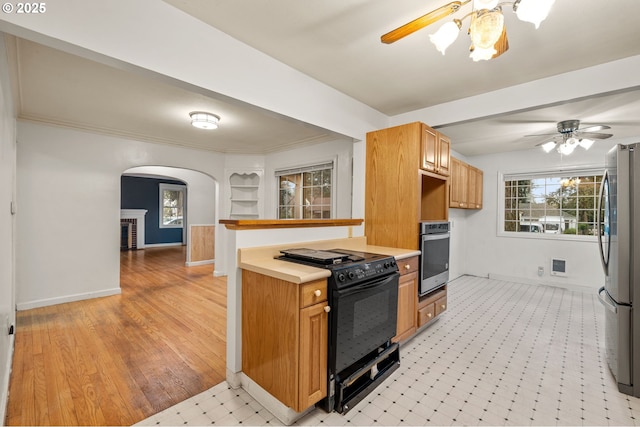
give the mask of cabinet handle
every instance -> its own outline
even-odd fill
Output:
[[[409,264],[405,265],[405,269],[408,270],[412,269],[411,268],[411,266],[412,265]]]
[[[331,311],[331,307],[329,306],[325,306],[324,309],[325,312],[328,313]]]
[[[443,310],[446,309],[446,305],[444,304],[442,304],[441,307]]]
[[[314,291],[314,295],[317,297],[321,296],[322,293],[321,290],[318,289]]]
[[[432,317],[432,313],[427,313],[427,317],[431,318]]]

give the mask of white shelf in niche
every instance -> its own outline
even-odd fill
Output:
[[[260,199],[259,195],[260,187],[261,173],[251,171],[243,172],[238,171],[230,173],[228,180],[230,191],[230,210],[229,217],[233,219],[238,217],[247,218],[259,218],[259,207]]]

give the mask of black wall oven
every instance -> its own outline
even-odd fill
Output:
[[[396,335],[399,273],[394,257],[357,251],[338,249],[320,251],[302,248],[283,251],[285,259],[332,270],[328,282],[328,299],[331,309],[329,314],[328,382],[327,397],[319,404],[324,410],[345,413],[376,387],[399,366],[399,345],[390,341]]]
[[[420,240],[421,258],[420,273],[421,277],[419,289],[419,295],[422,296],[442,286],[448,282],[449,278],[450,229],[450,222],[445,222],[425,221],[420,223]]]

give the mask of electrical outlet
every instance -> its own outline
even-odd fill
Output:
[[[10,321],[9,316],[5,316],[5,322],[6,330],[8,331],[8,335],[13,335],[14,333],[14,326]]]
[[[544,274],[544,268],[543,266],[539,266],[537,272],[538,276],[542,277]]]

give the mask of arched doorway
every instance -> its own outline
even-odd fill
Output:
[[[140,185],[138,189],[132,191],[134,201],[128,200],[126,206],[121,206],[125,211],[138,210],[132,214],[151,216],[149,221],[144,220],[145,224],[144,237],[146,241],[142,242],[142,247],[159,247],[185,244],[185,264],[189,266],[215,263],[216,238],[215,227],[218,217],[218,182],[210,175],[190,169],[162,166],[138,166],[124,171],[121,176],[130,180],[137,178],[145,181],[145,185]],[[163,203],[163,188],[167,190],[164,194],[176,193],[184,183],[184,205],[179,210],[176,206],[167,208]],[[136,202],[136,191],[151,193],[139,196],[140,204]],[[121,205],[124,200],[124,192],[121,186]],[[183,231],[180,236],[175,235],[177,230]],[[140,235],[136,232],[137,240],[141,240]]]

